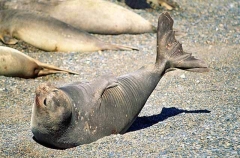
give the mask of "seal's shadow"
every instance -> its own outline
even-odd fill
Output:
[[[32,139],[39,144],[40,144],[45,147],[53,149],[61,150],[65,150],[63,149],[62,149],[52,146],[52,145],[41,142],[39,142],[33,135]]]
[[[149,116],[137,117],[137,118],[132,125],[127,131],[126,133],[129,132],[131,132],[143,129],[149,127],[170,117],[172,117],[182,113],[209,113],[212,111],[206,110],[187,110],[179,109],[174,107],[168,108],[163,107],[161,113],[156,115]],[[38,143],[46,147],[54,149],[58,149],[60,148],[56,148],[48,144],[42,143],[36,140],[36,139],[33,135],[33,140],[34,140]],[[64,149],[59,149],[62,150]]]
[[[166,120],[167,118],[175,116],[182,113],[209,113],[212,111],[206,110],[187,110],[179,109],[174,107],[168,108],[163,107],[161,113],[156,115],[149,116],[137,117],[137,118],[132,125],[127,131],[126,133],[129,132],[131,132],[143,129],[151,126],[159,122]]]

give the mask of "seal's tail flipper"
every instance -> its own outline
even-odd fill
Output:
[[[160,64],[163,60],[167,61],[166,68],[164,68],[168,71],[170,69],[176,68],[185,70],[189,71],[202,72],[208,71],[207,65],[202,61],[193,57],[192,55],[183,51],[182,46],[175,38],[175,33],[173,30],[173,20],[170,16],[169,13],[165,12],[167,13],[162,13],[159,18],[158,24],[157,43],[157,55],[156,64]]]

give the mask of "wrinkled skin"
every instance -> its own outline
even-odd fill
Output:
[[[73,83],[59,88],[46,84],[41,85],[36,91],[36,101],[33,107],[32,123],[31,124],[32,131],[36,139],[40,142],[51,145],[58,148],[68,148],[87,143],[90,143],[105,136],[118,133],[123,133],[129,128],[136,118],[145,104],[147,100],[155,88],[159,81],[168,70],[175,68],[191,71],[199,72],[203,72],[207,70],[207,66],[203,61],[196,59],[190,54],[183,52],[181,44],[175,39],[174,31],[172,29],[173,21],[168,13],[164,13],[159,16],[158,29],[157,56],[155,64],[146,66],[136,71],[119,77],[105,76],[90,83]]]

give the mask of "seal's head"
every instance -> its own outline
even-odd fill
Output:
[[[36,90],[36,96],[34,106],[33,104],[31,123],[31,129],[33,133],[36,140],[40,142],[48,144],[53,145],[58,142],[58,141],[64,133],[69,125],[71,120],[72,110],[71,103],[69,97],[61,90],[49,84],[44,84],[39,86]]]

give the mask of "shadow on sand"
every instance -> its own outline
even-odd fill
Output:
[[[178,109],[174,107],[168,108],[164,108],[164,106],[161,112],[161,113],[156,115],[150,116],[137,117],[137,118],[132,125],[128,130],[128,131],[125,133],[130,132],[143,129],[151,126],[170,117],[172,117],[182,113],[210,113],[210,111],[206,110],[186,110]],[[42,143],[36,140],[36,139],[33,135],[33,140],[34,140],[38,143],[46,147],[54,149],[58,149],[48,144]],[[62,150],[61,148],[60,150]]]
[[[140,130],[151,126],[159,122],[166,120],[167,118],[175,116],[182,113],[209,113],[212,111],[206,110],[187,110],[179,109],[174,107],[168,108],[163,107],[163,108],[160,114],[149,116],[137,117],[137,118],[132,125],[127,131],[126,133],[129,132]]]

